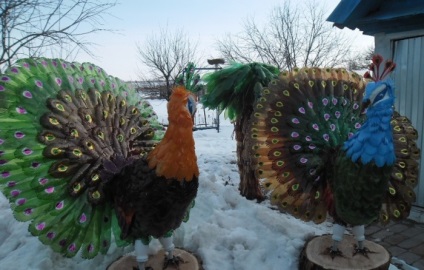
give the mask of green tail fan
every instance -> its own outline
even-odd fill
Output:
[[[30,221],[29,231],[39,238],[41,242],[67,257],[72,257],[79,253],[85,258],[94,258],[98,253],[105,254],[113,242],[120,247],[130,243],[119,238],[121,231],[117,222],[108,185],[113,173],[105,169],[105,162],[113,160],[119,155],[124,161],[141,157],[150,151],[163,137],[164,130],[150,104],[139,97],[134,89],[120,79],[110,76],[101,68],[89,63],[72,63],[59,59],[35,58],[19,59],[0,76],[0,189],[8,199],[16,219],[20,221]]]
[[[279,73],[278,69],[272,66],[260,63],[253,63],[247,64],[233,63],[232,65],[221,70],[205,75],[203,79],[207,84],[207,92],[202,99],[204,106],[214,109],[218,108],[220,111],[227,110],[227,114],[230,120],[234,120],[237,116],[241,115],[245,106],[251,106],[255,100],[259,96],[259,92],[263,86],[266,86]]]

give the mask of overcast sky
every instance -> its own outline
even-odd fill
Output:
[[[107,73],[125,80],[138,80],[140,71],[144,71],[137,52],[136,43],[142,44],[145,38],[153,33],[157,32],[168,25],[169,30],[178,29],[183,29],[192,40],[198,42],[198,48],[205,60],[202,64],[207,65],[206,59],[220,57],[215,48],[215,41],[228,33],[236,33],[242,30],[244,20],[248,17],[254,17],[256,22],[261,25],[265,22],[272,8],[283,3],[283,0],[168,0],[157,0],[153,1],[139,0],[121,0],[121,3],[109,11],[115,17],[107,16],[104,27],[114,29],[115,33],[106,32],[90,36],[89,40],[99,44],[92,49],[97,57],[93,58],[82,53],[75,59],[80,62],[88,61],[104,68]],[[338,31],[347,33],[353,39],[354,51],[373,45],[373,37],[362,35],[361,31],[345,29]],[[320,3],[325,3],[328,15],[332,12],[340,0],[319,0]]]

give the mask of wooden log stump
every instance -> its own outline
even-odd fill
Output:
[[[391,255],[385,248],[378,244],[367,240],[364,241],[364,245],[372,252],[368,253],[368,259],[360,253],[353,256],[354,246],[357,243],[353,236],[349,235],[344,235],[344,239],[339,245],[339,249],[342,253],[344,257],[336,256],[333,260],[331,257],[326,251],[332,244],[332,240],[331,235],[323,235],[312,238],[305,244],[299,258],[299,270],[362,270],[389,270]]]
[[[179,257],[184,261],[179,264],[179,270],[203,270],[200,260],[192,253],[182,249],[176,248],[174,251],[174,255]],[[114,262],[108,266],[106,270],[133,270],[133,267],[138,268],[135,256],[131,255],[124,255]],[[145,265],[147,267],[151,267],[155,270],[159,270],[163,269],[164,262],[165,258],[165,250],[160,250],[157,254],[151,255]],[[164,270],[173,270],[178,269],[173,266],[169,266]]]

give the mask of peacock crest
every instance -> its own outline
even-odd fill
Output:
[[[119,247],[129,243],[119,239],[120,229],[109,199],[107,184],[122,167],[136,159],[141,158],[152,149],[163,136],[163,127],[159,124],[151,106],[145,101],[140,99],[134,90],[118,79],[107,75],[100,67],[87,63],[83,64],[71,63],[58,59],[21,59],[3,74],[0,81],[0,188],[10,202],[16,219],[23,221],[31,221],[29,231],[44,243],[49,245],[56,251],[72,258],[81,249],[83,258],[92,258],[99,253],[105,254],[113,240]]]

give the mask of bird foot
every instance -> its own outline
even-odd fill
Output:
[[[329,255],[333,260],[336,257],[344,257],[343,253],[342,253],[339,249],[335,250],[334,251],[332,247],[328,247],[324,253],[325,255]]]
[[[359,248],[356,244],[354,247],[354,251],[353,256],[358,255],[356,254],[360,254],[369,259],[368,254],[371,253],[377,253],[372,251],[370,251],[367,247]]]
[[[166,269],[167,269],[167,267],[172,265],[178,270],[179,268],[179,264],[184,262],[185,261],[178,256],[174,256],[170,259],[166,257],[165,260],[163,267],[163,270]]]

